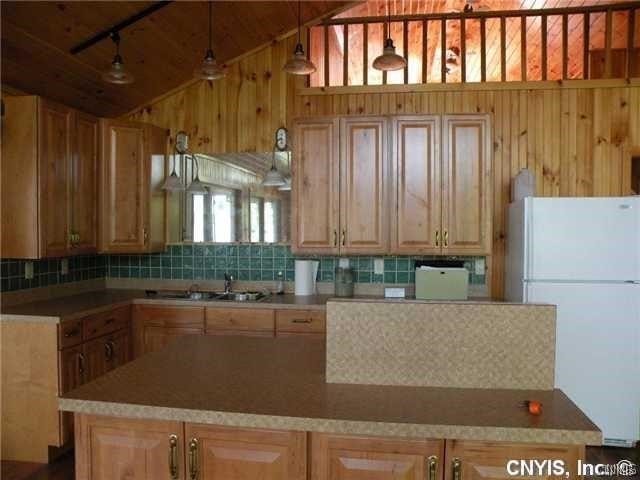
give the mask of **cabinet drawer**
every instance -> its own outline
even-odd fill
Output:
[[[85,341],[94,338],[128,327],[128,323],[130,319],[130,305],[121,307],[89,316],[83,318],[83,334]]]
[[[230,308],[206,308],[206,327],[207,333],[218,331],[235,331],[268,332],[273,334],[274,330],[274,311],[270,309]]]
[[[204,323],[204,307],[198,307],[160,306],[144,305],[134,305],[133,312],[133,317],[136,323],[142,322],[146,325],[152,325],[175,328],[191,327],[196,328],[202,328]]]
[[[308,310],[278,310],[276,313],[276,329],[277,333],[283,332],[296,333],[325,333],[325,319],[326,315],[324,311]]]
[[[61,349],[82,343],[82,319],[65,321],[59,325],[58,331],[59,337],[58,348]]]

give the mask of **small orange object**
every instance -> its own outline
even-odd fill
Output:
[[[529,413],[536,416],[541,414],[542,412],[542,406],[541,402],[533,400],[529,401],[528,402],[528,409]]]

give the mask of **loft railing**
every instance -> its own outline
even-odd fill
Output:
[[[508,11],[485,11],[391,16],[389,25],[380,17],[338,18],[330,19],[308,30],[308,51],[318,70],[310,76],[309,87],[385,84],[451,83],[526,81],[547,80],[640,77],[640,1],[615,4],[564,8]],[[382,52],[382,45],[389,27],[399,54],[407,59],[407,68],[396,72],[380,72],[372,68],[373,59]]]

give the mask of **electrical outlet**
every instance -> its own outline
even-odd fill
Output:
[[[486,259],[482,258],[481,259],[477,259],[475,262],[475,274],[478,275],[484,275],[485,273],[485,260]]]
[[[349,259],[347,258],[340,258],[339,260],[339,264],[338,266],[342,268],[348,268],[349,266]]]
[[[64,258],[66,259],[62,259],[60,263],[60,274],[63,275],[68,275],[69,271],[69,263],[68,259]]]
[[[378,275],[382,275],[384,272],[384,260],[381,258],[375,258],[374,261],[374,274]]]
[[[24,267],[24,271],[25,279],[29,280],[34,278],[34,263],[30,261],[26,261]]]

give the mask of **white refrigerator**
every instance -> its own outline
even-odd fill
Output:
[[[640,439],[640,196],[633,197],[581,198],[543,198],[529,197],[511,204],[508,211],[508,220],[505,297],[508,301],[556,304],[557,308],[555,385],[566,393],[602,431],[605,445],[631,446]]]

